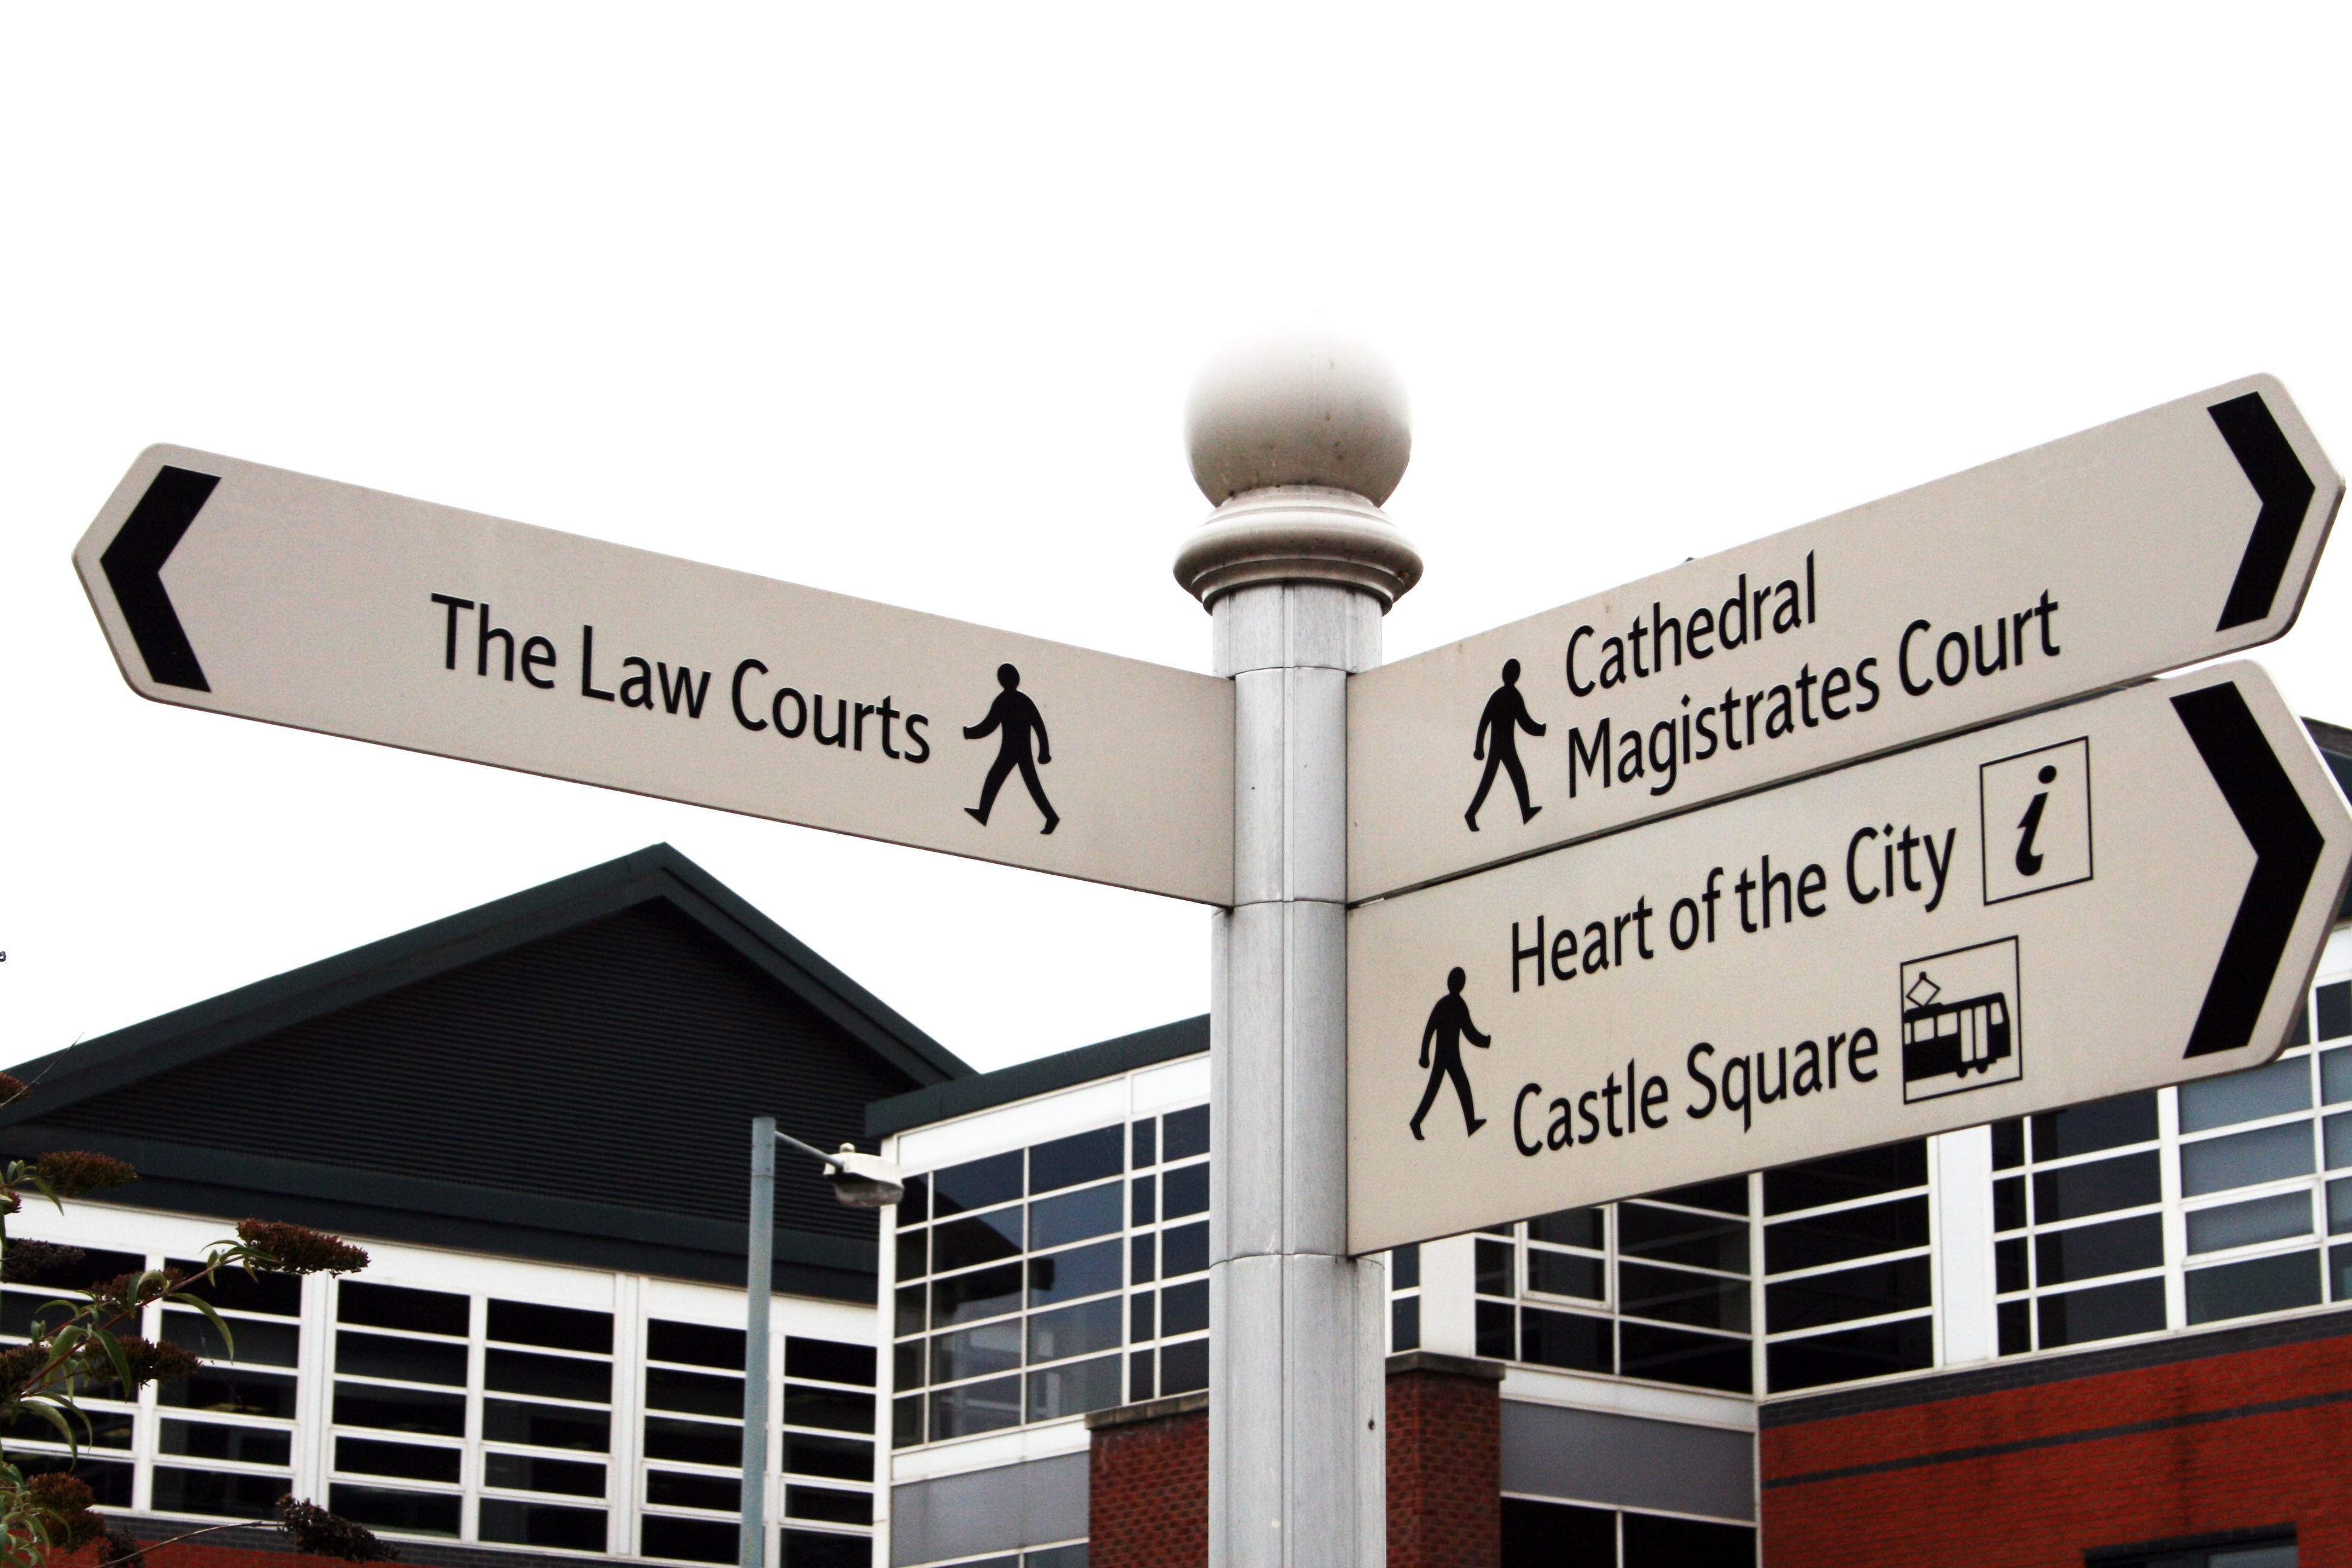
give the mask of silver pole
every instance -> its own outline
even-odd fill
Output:
[[[1178,556],[1177,575],[1212,610],[1216,670],[1236,681],[1234,907],[1213,916],[1212,1087],[1213,1121],[1209,1556],[1212,1568],[1378,1568],[1385,1563],[1385,1270],[1347,1256],[1346,946],[1347,678],[1380,662],[1381,613],[1419,576],[1420,558],[1374,504],[1392,489],[1408,452],[1402,387],[1375,354],[1325,333],[1246,343],[1213,359],[1195,384],[1188,414],[1193,472],[1218,511]]]
[[[747,1287],[743,1451],[739,1568],[765,1568],[766,1486],[769,1467],[770,1330],[777,1124],[773,1117],[755,1117],[751,1124],[751,1163],[747,1243]]]

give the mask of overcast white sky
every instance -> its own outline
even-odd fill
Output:
[[[69,565],[70,548],[137,451],[163,440],[1197,669],[1208,667],[1208,619],[1168,574],[1177,543],[1208,511],[1186,473],[1178,417],[1194,364],[1236,330],[1321,319],[1383,344],[1412,388],[1416,456],[1388,510],[1423,546],[1429,574],[1388,622],[1391,658],[2258,370],[2280,374],[2339,466],[2352,460],[2344,7],[1286,7],[9,6],[0,18],[0,668],[5,668],[0,1059],[44,1052],[666,838],[977,1066],[996,1067],[1205,1009],[1206,914],[1192,906],[146,703],[121,683]],[[2298,630],[2261,656],[2301,711],[2352,721],[2352,560],[2324,564]]]

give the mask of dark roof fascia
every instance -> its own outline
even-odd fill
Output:
[[[866,1131],[877,1138],[1206,1051],[1210,1044],[1209,1016],[1202,1015],[983,1074],[945,1082],[869,1103],[866,1112]]]
[[[33,1123],[9,1129],[5,1141],[13,1152],[34,1153],[66,1148],[89,1149],[126,1160],[142,1173],[131,1187],[86,1201],[221,1218],[225,1229],[250,1212],[369,1238],[741,1285],[748,1246],[744,1228],[723,1221],[383,1173],[367,1172]],[[875,1242],[778,1228],[772,1246],[782,1289],[856,1302],[875,1300]]]
[[[0,1110],[0,1128],[12,1125],[530,942],[655,900],[667,902],[908,1077],[933,1082],[971,1075],[968,1066],[668,845],[658,845],[37,1058],[15,1070],[41,1091]]]

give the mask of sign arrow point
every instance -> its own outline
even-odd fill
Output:
[[[2251,392],[2210,406],[2208,411],[2261,500],[2259,515],[2216,629],[2222,632],[2268,616],[2315,493],[2315,485],[2259,392]]]
[[[160,471],[100,557],[100,564],[133,639],[154,683],[202,691],[211,690],[159,574],[218,483],[218,477],[165,465]]]

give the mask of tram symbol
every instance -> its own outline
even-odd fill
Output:
[[[2017,938],[2009,938],[1908,962],[1900,966],[1903,1093],[1907,1103],[2021,1078]]]

